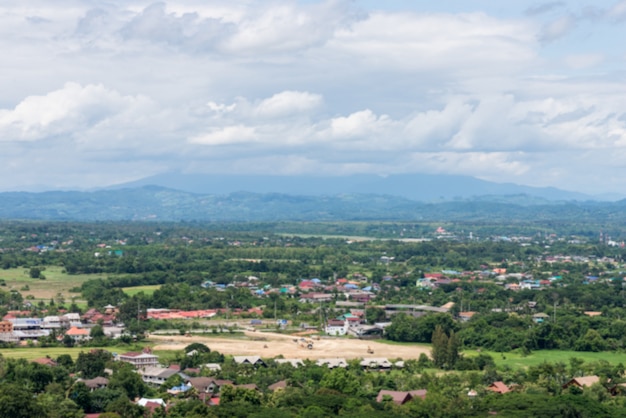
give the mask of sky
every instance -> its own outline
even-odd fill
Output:
[[[419,173],[467,175],[490,181],[554,187],[591,194],[613,193],[626,195],[626,58],[626,0],[574,0],[570,1],[416,0],[186,0],[158,2],[127,0],[7,0],[0,2],[0,191],[98,188],[168,172],[338,176],[367,173],[382,175]]]

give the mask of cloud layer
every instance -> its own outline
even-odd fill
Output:
[[[360,8],[357,3],[340,0],[203,1],[129,2],[113,0],[94,7],[95,3],[76,0],[34,1],[27,4],[16,1],[0,5],[0,49],[3,53],[0,106],[1,190],[33,189],[39,186],[87,188],[117,183],[167,171],[339,175],[368,172],[382,174],[421,172],[465,174],[487,179],[592,192],[625,192],[621,160],[626,150],[626,86],[623,79],[626,48],[607,39],[624,32],[625,1],[614,2],[601,7],[580,3],[524,1],[506,13],[490,9],[411,10],[392,1],[375,9]]]

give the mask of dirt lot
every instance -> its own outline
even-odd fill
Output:
[[[323,358],[335,358],[339,357],[347,359],[370,357],[384,357],[390,359],[417,359],[421,353],[430,354],[430,348],[426,346],[412,345],[393,345],[372,341],[353,339],[322,337],[319,341],[314,339],[313,349],[302,348],[299,343],[292,341],[301,337],[273,333],[259,332],[245,332],[245,337],[210,337],[194,336],[190,337],[180,336],[163,336],[151,335],[149,339],[157,343],[154,350],[181,350],[187,345],[193,342],[199,342],[224,354],[235,355],[258,355],[268,358],[276,357],[280,355],[286,358],[316,359]],[[368,354],[368,347],[375,352]]]

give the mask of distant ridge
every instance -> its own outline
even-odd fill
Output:
[[[14,192],[0,193],[0,219],[58,220],[67,221],[175,221],[230,222],[326,221],[422,221],[537,222],[546,221],[569,222],[626,222],[626,200],[617,202],[576,201],[558,202],[524,195],[481,197],[472,199],[425,203],[389,195],[345,193],[335,195],[309,196],[293,194],[240,192],[227,194],[198,194],[155,186],[88,192],[44,192],[40,193]]]
[[[526,186],[509,183],[494,183],[467,176],[430,174],[402,174],[386,176],[366,175],[338,176],[318,176],[222,175],[218,174],[212,175],[170,173],[157,175],[112,187],[108,189],[131,188],[152,185],[199,194],[211,194],[224,195],[241,191],[257,193],[276,193],[289,195],[328,196],[342,194],[370,194],[395,196],[422,202],[436,202],[468,199],[483,196],[499,196],[524,195],[549,201],[574,201],[605,200],[580,193],[549,187],[543,188]]]

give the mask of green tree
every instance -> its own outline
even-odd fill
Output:
[[[448,362],[448,337],[441,326],[436,326],[435,330],[432,337],[432,341],[431,356],[435,365],[440,368],[444,368]]]
[[[46,416],[42,408],[36,401],[36,400],[29,391],[16,385],[2,384],[0,387],[0,418],[29,418]]]

